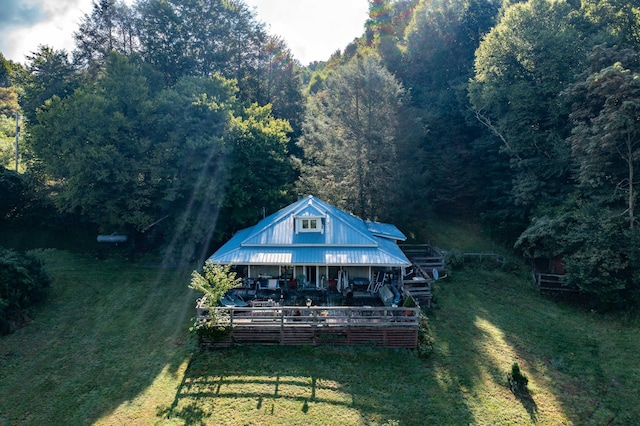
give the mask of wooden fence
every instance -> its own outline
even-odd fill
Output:
[[[505,266],[506,260],[504,256],[494,252],[463,252],[462,254],[465,262],[470,261],[482,262],[486,260],[494,261],[499,264]]]
[[[547,274],[534,272],[534,281],[536,285],[540,291],[557,291],[578,292],[579,288],[567,284],[565,275],[551,274]]]
[[[250,307],[214,308],[219,316],[225,317],[225,323],[229,328],[228,334],[217,342],[201,341],[205,346],[226,347],[236,344],[249,344],[253,343],[279,345],[364,345],[401,348],[416,348],[418,340],[420,308],[390,307],[297,307],[275,305],[263,307]],[[209,309],[198,305],[197,310],[198,319],[205,321],[209,319]]]

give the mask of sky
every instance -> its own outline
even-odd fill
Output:
[[[342,50],[355,38],[363,35],[368,9],[368,0],[244,0],[250,8],[255,8],[258,20],[266,24],[270,34],[281,36],[287,43],[296,59],[305,65],[313,61],[321,61],[329,59],[330,55],[338,49]],[[22,63],[26,61],[25,57],[37,49],[39,45],[46,45],[71,52],[74,47],[72,35],[77,29],[82,16],[92,11],[92,0],[0,0],[0,52],[8,59]],[[132,4],[134,0],[126,0],[127,4]]]

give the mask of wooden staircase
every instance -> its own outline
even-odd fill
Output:
[[[400,246],[403,251],[412,264],[416,277],[415,279],[407,280],[403,281],[404,290],[405,294],[411,297],[419,303],[429,308],[431,304],[432,294],[431,285],[434,280],[434,270],[440,272],[444,271],[444,255],[438,250],[428,244],[407,244]]]
[[[432,270],[437,268],[438,272],[443,272],[445,267],[445,258],[443,253],[429,244],[404,244],[399,246],[413,265],[428,273],[428,276],[432,276]]]

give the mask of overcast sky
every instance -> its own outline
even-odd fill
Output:
[[[295,57],[304,65],[317,60],[326,60],[336,50],[343,49],[355,38],[362,35],[367,17],[368,0],[244,0],[248,5],[256,8],[258,20],[266,24],[271,34],[278,35],[286,40]],[[47,45],[59,49],[74,50],[72,35],[77,28],[82,16],[92,11],[92,0],[0,0],[0,52],[8,59],[24,63],[25,56],[36,50],[39,45]],[[132,4],[134,0],[126,0],[127,4]]]

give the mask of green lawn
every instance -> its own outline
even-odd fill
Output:
[[[209,424],[222,425],[253,424],[313,425],[544,424],[636,424],[640,422],[639,323],[612,319],[543,299],[531,288],[526,275],[481,268],[455,271],[436,285],[435,307],[429,313],[436,342],[433,356],[425,361],[406,350],[377,350],[366,348],[248,347],[202,352],[196,351],[187,331],[196,295],[187,289],[190,271],[152,269],[118,260],[96,260],[49,249],[40,253],[54,279],[49,302],[33,311],[33,321],[18,333],[0,338],[0,424]],[[506,386],[506,373],[515,360],[529,378],[530,393],[516,398]]]

